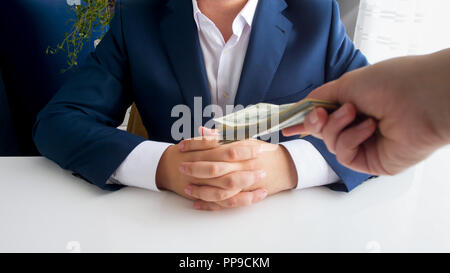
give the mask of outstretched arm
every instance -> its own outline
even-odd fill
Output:
[[[324,109],[316,109],[308,116],[304,125],[286,129],[283,134],[289,135],[308,132],[319,138],[323,138],[329,149],[336,154],[340,162],[353,169],[374,174],[396,174],[424,159],[439,147],[450,143],[450,48],[430,55],[398,58],[390,60],[346,74],[338,80],[325,85],[319,88],[310,94],[310,98],[329,100],[343,104],[341,108],[329,116]],[[371,117],[357,125],[350,125],[355,119],[357,111]]]

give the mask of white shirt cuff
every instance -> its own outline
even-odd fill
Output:
[[[299,139],[281,143],[289,152],[297,169],[298,179],[297,189],[303,189],[312,187],[328,185],[339,181],[340,179],[321,154],[310,142]]]
[[[156,191],[160,191],[156,185],[156,173],[159,162],[162,155],[167,148],[173,144],[153,141],[144,141],[133,149],[133,150],[111,176],[107,183],[119,184],[141,188]]]

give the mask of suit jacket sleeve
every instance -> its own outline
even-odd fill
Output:
[[[333,0],[332,3],[332,17],[330,27],[326,65],[326,82],[332,81],[337,79],[344,74],[349,71],[368,65],[368,62],[361,52],[355,48],[353,43],[347,36],[345,28],[340,18],[339,10],[337,2]],[[304,139],[312,143],[319,151],[332,168],[341,179],[343,183],[337,183],[328,186],[335,190],[346,191],[350,191],[360,184],[367,180],[371,176],[366,174],[355,172],[345,167],[338,162],[335,155],[329,152],[323,141],[312,137],[308,137]]]
[[[104,189],[110,190],[119,189],[119,185],[106,184],[108,179],[132,150],[145,139],[120,130],[116,129],[123,121],[127,108],[131,105],[133,98],[129,86],[129,78],[128,65],[122,33],[120,5],[120,1],[118,1],[114,18],[109,31],[98,46],[95,52],[90,55],[86,62],[62,88],[42,111],[38,115],[33,132],[33,137],[36,145],[41,154],[58,163],[62,168],[69,169],[88,181]]]

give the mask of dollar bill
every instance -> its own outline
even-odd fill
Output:
[[[227,143],[244,139],[255,138],[276,132],[289,127],[301,124],[304,122],[306,116],[316,107],[322,107],[330,111],[337,109],[339,105],[331,102],[311,99],[307,99],[296,103],[277,105],[265,103],[256,104],[222,117],[216,118],[214,120],[216,128],[219,131],[222,143]]]

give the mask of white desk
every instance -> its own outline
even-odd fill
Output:
[[[279,194],[249,208],[214,212],[193,211],[191,202],[168,192],[158,193],[132,188],[128,188],[112,193],[102,191],[62,170],[55,164],[43,158],[0,158],[0,252],[69,252],[73,251],[90,252],[263,252],[304,252],[353,251],[357,252],[436,251],[450,252],[450,181],[449,176],[450,148],[444,148],[420,165],[398,176],[378,178],[364,184],[349,194],[334,192],[326,188],[319,188]]]

